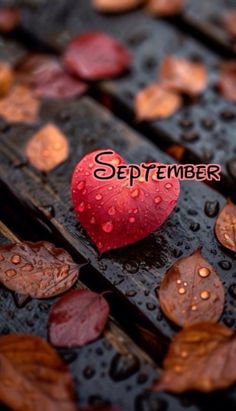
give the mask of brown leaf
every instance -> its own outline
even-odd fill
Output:
[[[218,83],[218,87],[220,92],[225,98],[234,102],[236,102],[236,62],[232,61],[231,62],[225,63],[222,65],[219,76]]]
[[[223,20],[223,24],[226,31],[231,37],[236,38],[236,8],[235,10],[231,10],[224,15]]]
[[[11,89],[9,94],[0,100],[0,115],[8,121],[13,123],[18,122],[28,123],[32,123],[36,122],[38,115],[39,107],[39,103],[32,95],[30,90],[24,86],[18,85]]]
[[[219,324],[214,324],[205,322],[188,327],[184,329],[176,335],[174,337],[169,349],[167,356],[164,361],[164,370],[160,378],[154,385],[152,389],[156,391],[169,391],[175,393],[180,393],[190,390],[197,390],[203,392],[210,392],[215,390],[224,389],[236,382],[236,369],[235,365],[236,359],[236,335],[229,329]]]
[[[152,14],[158,16],[172,16],[178,14],[182,11],[184,6],[185,0],[148,0],[147,9]]]
[[[139,121],[148,120],[153,120],[170,116],[173,114],[181,107],[182,101],[181,97],[177,94],[167,89],[161,84],[153,84],[138,92],[135,99],[135,108],[136,116]]]
[[[11,7],[6,7],[4,8],[0,8],[0,31],[6,33],[8,33],[15,29],[18,25],[20,21],[21,15],[20,17],[20,12],[17,8]]]
[[[183,58],[171,56],[166,56],[162,61],[160,66],[159,75],[159,79],[164,85],[172,90],[190,95],[191,96],[197,96],[202,93],[205,89],[207,85],[208,75],[207,71],[203,64],[189,61]]]
[[[73,382],[69,370],[54,350],[50,347],[48,343],[40,338],[35,336],[16,334],[0,337],[0,402],[15,411],[76,411],[77,408],[74,402],[74,391]]]
[[[62,133],[55,125],[49,123],[44,126],[37,132],[31,138],[27,143],[25,151],[28,159],[33,166],[41,171],[48,172],[56,167],[67,159],[69,154],[69,145],[66,137]]]
[[[14,77],[13,72],[11,68],[10,64],[9,64],[5,62],[0,62],[0,97],[5,96],[8,92],[13,83],[13,79]]]
[[[235,252],[236,252],[236,205],[234,204],[229,200],[228,200],[226,204],[219,214],[216,221],[215,226],[215,230],[216,236],[219,242],[225,247]]]
[[[39,242],[35,243],[27,242],[18,243],[0,246],[0,261],[1,265],[0,276],[0,282],[9,289],[20,294],[25,294],[35,298],[48,298],[62,293],[71,288],[78,278],[78,267],[73,261],[70,255],[64,250],[56,247],[52,244],[48,242]]]
[[[142,4],[145,1],[143,0],[97,0],[92,0],[92,4],[95,9],[101,12],[110,13],[115,13],[124,12],[135,8]]]
[[[167,153],[174,158],[179,161],[181,161],[183,159],[185,152],[185,148],[179,145],[175,144],[169,146],[166,150]]]
[[[224,303],[224,289],[221,281],[214,269],[202,256],[199,249],[190,256],[179,259],[166,273],[160,285],[159,296],[160,304],[163,311],[168,318],[180,326],[185,326],[204,321],[209,321],[216,322],[222,314]]]

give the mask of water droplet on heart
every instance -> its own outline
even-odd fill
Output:
[[[167,183],[166,185],[165,183],[165,188],[167,189],[171,189],[172,188],[172,184],[171,183]]]
[[[12,269],[8,269],[10,270],[6,270],[5,273],[8,278],[12,278],[16,276],[17,273],[16,270]]]
[[[91,216],[90,222],[91,224],[95,224],[96,221],[94,215],[92,218]]]
[[[81,214],[85,209],[85,203],[83,202],[81,202],[78,207],[78,210]]]
[[[152,177],[153,182],[154,181],[158,181],[156,174],[153,174]]]
[[[115,165],[119,165],[120,163],[120,159],[119,158],[115,158],[111,160],[111,164]]]
[[[207,267],[203,267],[199,269],[198,272],[199,276],[203,278],[205,278],[209,276],[210,272],[210,271]]]
[[[115,215],[116,211],[115,207],[113,206],[109,208],[108,213],[110,216]]]
[[[201,297],[201,299],[206,300],[210,298],[210,292],[209,292],[205,290],[203,291],[202,291],[200,295]]]
[[[11,262],[14,264],[19,264],[21,260],[21,257],[18,255],[14,255],[13,257],[12,255]]]
[[[138,197],[140,193],[139,189],[134,189],[131,193],[131,197],[133,198],[137,198]]]
[[[129,220],[130,223],[134,223],[135,221],[135,217],[130,217]]]
[[[83,190],[85,186],[85,182],[84,181],[80,181],[77,186],[77,188],[80,192],[81,191]]]
[[[140,177],[139,177],[138,181],[142,183],[145,182],[145,178],[142,176]]]
[[[93,169],[94,163],[90,162],[92,163],[89,163],[88,167],[91,169],[92,167]]]
[[[183,295],[184,294],[186,293],[186,289],[184,287],[180,287],[178,290],[179,294]]]
[[[158,196],[156,197],[155,197],[154,201],[157,205],[158,204],[162,201],[162,198],[159,196]]]
[[[110,191],[114,188],[111,186],[109,186],[108,189]]]
[[[113,228],[113,226],[112,222],[109,221],[105,223],[102,225],[102,228],[105,233],[109,233],[112,232]]]
[[[97,199],[95,200],[101,200],[102,199],[102,195],[101,194],[97,194],[95,198]]]

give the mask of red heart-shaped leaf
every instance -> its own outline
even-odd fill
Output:
[[[161,226],[175,207],[179,194],[179,184],[178,180],[171,178],[172,179],[157,180],[156,174],[150,174],[148,182],[145,182],[144,175],[144,169],[138,180],[135,181],[131,188],[128,177],[121,180],[115,175],[109,180],[99,180],[94,177],[95,162],[95,158],[99,153],[99,159],[107,164],[116,165],[125,165],[124,161],[117,153],[109,154],[101,154],[103,151],[95,151],[85,156],[77,165],[73,174],[71,190],[72,192],[72,198],[77,215],[81,224],[96,245],[100,253],[113,249],[116,249],[136,242],[144,238]],[[103,166],[105,178],[111,174],[110,166]]]
[[[115,39],[103,33],[97,32],[89,32],[76,37],[67,45],[63,59],[65,67],[69,72],[87,80],[98,80],[109,77],[114,77],[119,75],[128,68],[131,62],[131,57],[127,49]]]
[[[72,290],[60,298],[53,306],[49,316],[49,335],[51,343],[56,346],[65,347],[83,346],[83,345],[92,341],[99,337],[105,326],[109,315],[109,306],[108,304],[102,295],[86,290]]]

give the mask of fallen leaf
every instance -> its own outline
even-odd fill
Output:
[[[168,117],[175,113],[182,105],[182,98],[176,93],[168,89],[164,86],[160,84],[152,84],[138,92],[135,98],[135,110],[136,116],[138,121],[149,120],[153,120]]]
[[[232,61],[231,62],[225,63],[222,66],[219,75],[218,83],[218,87],[220,92],[225,98],[234,102],[236,102],[236,62]]]
[[[27,143],[25,151],[28,159],[33,166],[41,171],[48,172],[56,167],[63,162],[66,161],[69,155],[69,144],[67,139],[64,135],[54,124],[48,123],[42,127],[39,131],[34,134]]]
[[[201,63],[192,62],[183,58],[172,56],[166,56],[162,61],[160,65],[159,74],[159,81],[167,87],[173,91],[184,93],[191,96],[197,96],[202,93],[205,89],[207,85],[208,78],[208,74],[205,66]]]
[[[53,306],[49,315],[49,337],[52,344],[58,347],[77,347],[82,346],[98,338],[102,332],[107,322],[109,314],[109,305],[101,294],[97,294],[88,290],[71,290],[59,299]]]
[[[74,388],[72,379],[69,370],[55,351],[51,348],[47,342],[38,337],[29,335],[17,334],[13,334],[0,337],[0,402],[15,411],[76,411],[78,409],[74,401]]]
[[[231,10],[224,15],[223,18],[223,25],[226,31],[231,37],[236,38],[236,9],[232,10]]]
[[[88,88],[87,84],[73,77],[66,73],[61,64],[57,58],[41,54],[32,54],[25,57],[17,66],[17,75],[18,81],[31,86],[34,96],[44,98],[71,98],[82,95]]]
[[[220,212],[216,220],[215,226],[215,230],[216,236],[219,242],[226,248],[235,252],[236,252],[236,205],[234,204],[229,200],[228,200],[226,204],[222,210]]]
[[[19,9],[12,7],[7,7],[3,8],[0,8],[0,31],[6,33],[8,33],[14,30],[18,25],[20,21],[20,17],[21,18]]]
[[[166,149],[166,151],[167,153],[174,158],[180,162],[183,158],[185,153],[185,148],[179,145],[175,144],[171,145]]]
[[[172,16],[178,14],[182,12],[184,6],[185,0],[148,0],[147,6],[147,10],[154,15],[159,16],[165,17],[166,16]]]
[[[65,50],[63,59],[66,69],[71,73],[87,80],[100,80],[109,77],[115,77],[120,75],[128,68],[131,63],[131,57],[127,49],[115,39],[101,32],[89,32],[74,38],[67,46]]]
[[[13,83],[14,75],[13,76],[13,71],[9,63],[5,62],[1,61],[3,62],[0,62],[0,97],[5,96],[9,91]]]
[[[36,243],[26,242],[17,243],[0,246],[0,261],[1,265],[0,276],[0,282],[7,288],[20,294],[28,295],[34,298],[48,298],[62,293],[71,288],[73,284],[77,281],[78,275],[78,267],[73,261],[70,255],[64,250],[56,247],[52,244],[48,242],[38,242]]]
[[[224,389],[236,382],[236,369],[235,365],[236,359],[236,335],[229,329],[219,324],[214,324],[206,322],[187,327],[173,337],[173,341],[171,342],[167,356],[164,361],[164,370],[159,380],[155,382],[151,390],[158,391],[169,391],[175,393],[180,393],[191,390],[195,390],[207,393],[216,390]]]
[[[216,322],[221,315],[224,307],[224,289],[221,281],[214,269],[202,256],[199,249],[190,256],[179,259],[167,272],[162,280],[158,294],[161,308],[167,317],[179,326],[185,326],[204,321]]]
[[[39,108],[39,104],[38,100],[33,97],[31,91],[26,87],[21,85],[17,85],[10,90],[10,91],[4,98],[0,99],[0,116],[1,116],[8,121],[14,123],[18,122],[29,123],[35,123],[38,117]]]
[[[145,0],[118,0],[120,1],[114,0],[92,0],[92,4],[95,9],[101,12],[110,13],[118,13],[127,11],[137,7],[142,4]]]

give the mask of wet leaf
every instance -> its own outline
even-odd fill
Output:
[[[176,335],[174,337],[169,349],[167,356],[164,361],[164,370],[160,378],[151,389],[155,391],[169,391],[175,393],[180,393],[191,390],[196,390],[207,393],[215,390],[224,389],[236,382],[236,370],[235,366],[236,358],[236,335],[229,329],[219,324],[214,324],[205,322],[188,327],[184,329]]]
[[[232,61],[231,62],[225,63],[222,65],[219,76],[218,83],[218,87],[220,92],[225,98],[234,102],[236,102],[236,63]]]
[[[29,123],[34,123],[37,121],[39,109],[39,102],[32,95],[31,91],[26,86],[17,85],[12,88],[8,94],[4,98],[0,99],[0,116],[1,116],[8,121],[14,123],[18,122]]]
[[[101,32],[89,32],[76,37],[67,45],[63,59],[66,69],[71,73],[87,80],[100,80],[109,77],[115,77],[120,75],[128,68],[131,63],[131,57],[127,49],[115,39]]]
[[[161,307],[166,316],[172,321],[180,326],[185,326],[204,321],[209,321],[216,322],[221,315],[224,307],[224,289],[221,281],[214,269],[202,256],[199,249],[190,256],[179,259],[166,273],[161,283],[159,293],[159,298]]]
[[[61,294],[72,287],[78,277],[78,267],[73,261],[70,255],[64,250],[56,247],[52,244],[48,242],[39,242],[35,243],[27,242],[18,243],[0,246],[0,262],[1,266],[0,275],[0,282],[9,289],[18,293],[28,295],[35,298],[46,298]]]
[[[221,211],[218,216],[215,225],[215,230],[216,236],[219,242],[226,248],[235,252],[236,252],[236,205],[234,204],[229,200],[228,199],[227,203]]]
[[[20,17],[20,12],[17,8],[11,7],[7,7],[5,8],[0,8],[0,31],[6,33],[8,33],[14,30],[18,25],[20,21],[21,15]]]
[[[98,338],[102,332],[107,322],[109,314],[109,306],[103,296],[87,290],[72,290],[60,298],[53,306],[49,315],[49,337],[52,344],[61,347],[77,347],[82,346]]]
[[[41,171],[48,172],[56,167],[63,162],[67,160],[69,153],[69,144],[67,139],[64,135],[55,125],[48,123],[33,135],[27,143],[25,151],[27,157],[29,161],[33,166]]]
[[[223,18],[223,24],[226,31],[231,37],[236,38],[236,9],[233,9],[226,13]]]
[[[11,68],[10,64],[9,64],[5,62],[0,62],[0,97],[4,96],[9,92],[11,85],[12,87],[14,77],[13,72]]]
[[[166,56],[162,61],[160,66],[159,75],[159,81],[163,83],[167,87],[172,90],[192,96],[197,96],[203,92],[207,86],[208,76],[207,71],[205,67],[202,63],[193,62],[180,57],[170,56]]]
[[[182,99],[178,94],[167,89],[161,84],[153,84],[138,92],[135,99],[135,110],[136,116],[138,121],[149,120],[153,120],[168,117],[175,113],[182,105]]]
[[[93,7],[97,10],[101,12],[110,13],[115,13],[124,12],[132,9],[137,7],[142,4],[145,0],[118,0],[120,1],[114,0],[92,0]]]
[[[44,98],[71,98],[82,95],[88,88],[87,84],[73,77],[66,73],[59,61],[59,60],[53,57],[41,54],[30,54],[20,62],[17,67],[17,75],[19,83],[25,83],[31,86],[34,96]]]
[[[76,411],[77,408],[74,402],[74,391],[73,382],[69,370],[54,350],[50,347],[48,343],[40,338],[35,336],[16,334],[0,337],[0,402],[4,404],[12,410],[17,411]]]
[[[185,0],[148,0],[147,7],[148,11],[150,11],[153,15],[160,16],[170,16],[178,14],[182,11],[184,6]]]

